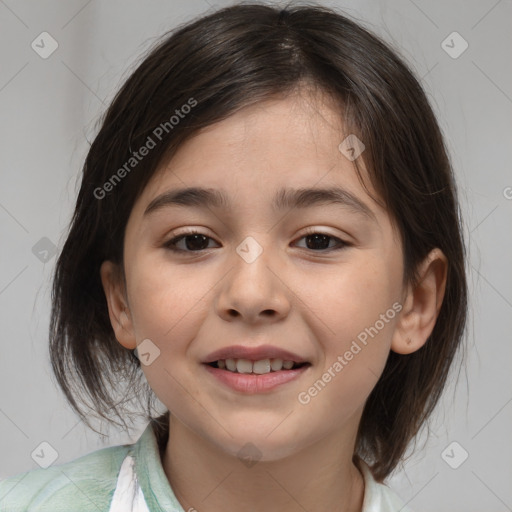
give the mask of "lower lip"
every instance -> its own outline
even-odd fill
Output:
[[[296,369],[276,371],[261,375],[253,374],[245,374],[237,373],[209,366],[208,364],[204,364],[206,370],[221,382],[234,390],[250,394],[255,394],[260,393],[274,389],[281,385],[296,379],[306,371],[310,365],[305,365]]]

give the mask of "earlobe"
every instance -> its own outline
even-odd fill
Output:
[[[409,284],[403,305],[402,311],[394,332],[391,346],[391,350],[400,354],[410,354],[421,348],[427,341],[433,330],[442,305],[446,286],[447,270],[447,258],[441,250],[437,248],[432,250],[418,268],[418,279],[416,284]]]
[[[118,267],[112,261],[104,261],[101,266],[100,273],[102,283],[108,306],[108,310],[111,324],[116,338],[121,345],[129,349],[136,349],[136,339],[134,334],[133,323],[126,299],[126,295]]]

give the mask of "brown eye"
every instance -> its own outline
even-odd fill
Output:
[[[208,249],[209,248],[209,242],[214,240],[212,238],[198,232],[193,231],[185,233],[178,235],[165,243],[165,247],[173,251],[180,252],[196,252]]]
[[[304,236],[299,240],[306,240],[305,248],[315,251],[323,251],[338,250],[344,248],[349,245],[342,240],[336,237],[327,234],[314,232]],[[330,245],[332,241],[335,242],[334,245]]]

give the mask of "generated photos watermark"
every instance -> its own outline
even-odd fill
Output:
[[[357,335],[357,340],[353,340],[349,349],[342,355],[338,355],[336,360],[322,375],[312,386],[298,394],[298,400],[302,405],[306,405],[325,388],[328,383],[332,381],[354,358],[358,354],[361,352],[364,347],[368,345],[369,337],[373,339],[403,308],[402,304],[395,302],[385,313],[381,314],[378,320],[371,326],[366,328]]]
[[[147,138],[144,144],[136,151],[132,152],[130,158],[100,187],[95,188],[93,192],[95,198],[101,200],[105,198],[108,192],[112,192],[117,185],[152,151],[163,139],[165,135],[171,132],[191,111],[199,103],[192,96],[180,108],[175,110],[168,120],[161,123],[157,126]]]

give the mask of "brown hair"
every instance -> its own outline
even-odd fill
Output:
[[[343,108],[343,124],[367,146],[363,156],[371,181],[397,227],[403,242],[405,281],[413,283],[417,266],[433,248],[441,248],[448,260],[447,283],[443,305],[431,337],[421,349],[407,356],[391,352],[383,374],[366,402],[358,434],[355,455],[367,460],[378,482],[387,477],[403,457],[407,447],[438,402],[455,355],[463,337],[467,311],[465,253],[454,179],[441,132],[424,92],[408,67],[388,46],[357,23],[328,8],[304,5],[281,8],[260,4],[227,7],[166,34],[121,87],[104,116],[84,163],[82,181],[70,229],[56,266],[50,332],[50,356],[55,376],[72,407],[90,427],[86,414],[91,411],[110,421],[130,417],[121,386],[147,401],[146,415],[151,418],[152,392],[144,382],[138,358],[115,340],[98,271],[102,262],[109,259],[122,265],[124,232],[133,204],[161,163],[170,158],[183,141],[202,128],[230,116],[239,109],[276,95],[287,95],[303,83],[311,84],[333,97]],[[128,172],[117,172],[149,138],[175,111],[185,104],[194,105],[176,124],[166,124],[158,144]],[[111,181],[115,173],[123,179]]]

